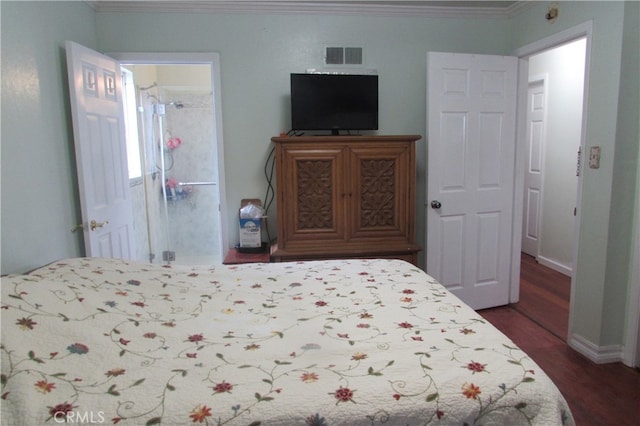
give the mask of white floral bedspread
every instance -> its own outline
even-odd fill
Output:
[[[539,367],[501,333],[420,270],[407,263],[393,260],[364,260],[240,265],[205,268],[152,266],[109,259],[68,259],[43,267],[27,275],[2,277],[2,386],[1,405],[3,425],[77,424],[168,425],[198,424],[269,425],[418,425],[431,424],[536,425],[573,424],[573,420],[562,395]]]

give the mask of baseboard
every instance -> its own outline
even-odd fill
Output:
[[[567,342],[569,346],[596,364],[603,364],[608,363],[621,362],[623,358],[623,349],[622,345],[618,345],[598,346],[581,336],[576,334],[570,334]]]
[[[540,264],[570,277],[572,276],[572,268],[568,266],[562,264],[551,259],[539,255],[536,259]]]

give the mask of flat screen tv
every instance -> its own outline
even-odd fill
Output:
[[[291,74],[291,110],[292,130],[297,131],[309,130],[318,131],[331,131],[333,135],[343,131],[378,130],[378,75],[308,74]]]

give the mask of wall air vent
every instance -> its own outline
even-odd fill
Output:
[[[340,47],[327,47],[325,53],[325,63],[333,65],[340,64],[344,64],[344,48]]]
[[[363,65],[363,47],[342,47],[332,46],[325,48],[325,64],[330,65]]]
[[[345,47],[344,63],[349,65],[354,64],[359,65],[363,63],[363,49],[360,47]]]

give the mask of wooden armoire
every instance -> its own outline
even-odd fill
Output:
[[[417,254],[421,249],[415,242],[415,191],[416,187],[415,144],[421,137],[417,135],[394,136],[320,136],[272,137],[276,150],[278,237],[271,249],[272,261],[349,258],[398,258],[417,264]]]

